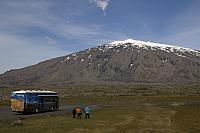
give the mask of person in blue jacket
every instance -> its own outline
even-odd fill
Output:
[[[87,119],[89,119],[90,117],[91,109],[89,107],[86,107],[85,110],[85,119],[89,118]]]

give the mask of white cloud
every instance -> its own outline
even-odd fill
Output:
[[[48,36],[47,36],[44,38],[48,41],[46,42],[51,45],[52,44],[56,44],[56,41],[52,38]]]
[[[90,3],[94,3],[92,2],[96,3],[97,7],[101,8],[104,13],[104,15],[106,15],[106,11],[105,13],[107,6],[108,8],[109,2],[109,0],[90,0]]]

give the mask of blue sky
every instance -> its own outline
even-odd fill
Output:
[[[196,49],[200,49],[200,1],[198,0],[47,0],[0,0],[0,74],[11,69],[20,68],[35,64],[41,61],[52,58],[69,54],[81,50],[114,41],[115,40],[122,40],[130,38],[138,40],[149,41],[171,44],[179,46],[192,48]]]

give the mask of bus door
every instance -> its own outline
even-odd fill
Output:
[[[43,104],[43,97],[41,96],[38,97],[39,103],[39,107],[40,111],[44,111]]]

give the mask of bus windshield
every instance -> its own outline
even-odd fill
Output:
[[[20,94],[12,93],[11,98],[12,99],[20,100],[24,100],[24,94]]]

